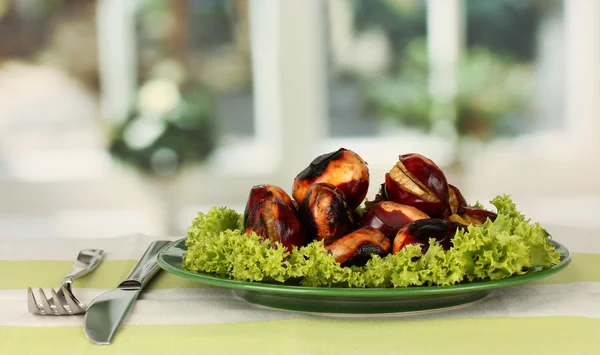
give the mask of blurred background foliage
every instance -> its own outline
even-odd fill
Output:
[[[252,70],[247,0],[145,0],[137,1],[136,30],[138,97],[144,92],[171,90],[177,98],[172,108],[150,118],[143,115],[140,100],[132,102],[129,114],[109,127],[107,149],[113,156],[147,175],[163,176],[176,173],[183,165],[203,163],[219,143],[232,133],[237,137],[253,135]],[[459,134],[487,140],[498,136],[522,134],[536,117],[534,92],[536,51],[539,23],[546,14],[561,6],[561,0],[465,0],[464,47],[458,70],[458,95],[452,103],[457,110],[454,128]],[[354,39],[376,28],[389,50],[379,53],[382,70],[372,73],[351,65],[338,67],[330,86],[330,127],[334,136],[342,131],[349,136],[376,135],[380,132],[379,124],[383,122],[402,128],[430,131],[435,125],[431,112],[434,104],[429,94],[426,43],[426,0],[348,0]],[[58,67],[79,81],[94,95],[99,95],[98,53],[96,49],[95,0],[0,0],[0,58],[18,58]],[[137,140],[127,139],[131,134],[143,137]],[[153,159],[161,162],[153,167]],[[157,172],[156,166],[166,169]]]
[[[186,166],[204,161],[210,154],[216,145],[214,107],[210,91],[198,82],[191,81],[181,85],[167,78],[155,78],[147,81],[141,86],[137,102],[132,107],[128,116],[120,124],[113,128],[109,149],[110,153],[120,161],[132,166],[147,176],[163,178],[170,178]]]
[[[465,43],[467,47],[475,46],[486,48],[493,52],[502,53],[513,56],[518,60],[527,61],[534,59],[536,44],[536,36],[537,26],[544,14],[561,6],[562,0],[499,0],[489,1],[465,0],[466,24]],[[426,36],[426,0],[352,0],[355,29],[359,32],[375,27],[383,29],[393,49],[394,56],[401,59],[408,43],[416,37]],[[399,71],[399,66],[394,66],[391,70]]]
[[[553,0],[513,0],[479,1],[465,1],[465,26],[464,51],[461,55],[457,76],[458,92],[453,104],[457,111],[455,127],[458,134],[487,140],[496,136],[515,135],[525,132],[534,106],[535,76],[534,65],[538,25],[545,14],[561,6],[561,2]],[[373,28],[383,29],[391,48],[393,56],[386,75],[375,78],[356,78],[361,86],[363,115],[417,129],[429,131],[434,125],[431,113],[434,104],[428,90],[428,68],[426,46],[426,2],[417,0],[353,0],[355,30],[360,32]]]
[[[488,139],[494,136],[513,135],[521,132],[533,95],[534,74],[530,65],[515,60],[511,58],[496,54],[485,48],[471,47],[460,57],[458,69],[458,86],[456,96],[452,103],[457,110],[456,129],[460,135]],[[427,131],[434,126],[432,111],[435,104],[429,93],[428,70],[425,39],[413,39],[407,44],[401,71],[397,74],[378,80],[372,80],[364,84],[365,95],[364,100],[365,110],[384,120],[389,120]]]
[[[238,118],[221,119],[231,111],[227,106],[236,106],[251,100],[252,83],[247,4],[247,0],[180,0],[176,1],[154,0],[136,1],[136,40],[138,93],[136,102],[131,102],[129,112],[125,117],[97,123],[107,135],[106,149],[113,157],[145,175],[162,177],[176,175],[184,165],[203,164],[222,136]],[[57,68],[82,84],[84,89],[97,99],[100,94],[96,17],[97,0],[0,0],[0,67],[4,60],[18,60]],[[161,95],[171,95],[172,101],[162,98],[163,104],[173,106],[158,111],[149,116],[140,96],[154,96],[154,103],[160,105]],[[249,116],[239,121],[252,123],[252,108],[243,107],[237,110]]]
[[[198,57],[207,57],[233,41],[233,28],[234,10],[230,1],[172,2],[161,0],[147,0],[139,2],[136,19],[139,91],[136,102],[132,103],[129,114],[111,130],[109,152],[119,160],[134,167],[146,176],[164,178],[172,177],[187,165],[202,164],[216,147],[218,138],[215,98],[220,92],[227,91],[232,86],[219,86],[195,72]]]
[[[49,233],[54,227],[57,234],[84,235],[92,230],[113,235],[125,229],[146,230],[146,226],[164,224],[155,216],[170,213],[168,225],[185,225],[200,208],[195,204],[245,203],[239,189],[260,172],[271,169],[264,150],[256,142],[255,128],[265,122],[255,112],[249,20],[249,0],[4,0],[0,0],[0,178],[6,202],[0,212],[0,224],[10,231],[21,225],[24,234]],[[578,115],[567,112],[567,97],[573,99],[574,85],[567,76],[573,69],[570,39],[576,29],[581,44],[594,39],[595,32],[574,27],[572,13],[562,10],[581,6],[579,0],[470,0],[434,2],[438,9],[460,3],[463,21],[447,12],[447,28],[455,29],[453,22],[462,24],[464,39],[457,73],[458,95],[450,105],[457,109],[450,128],[436,122],[440,102],[432,102],[427,51],[427,0],[325,0],[321,2],[326,46],[313,57],[327,62],[326,98],[322,101],[324,134],[318,146],[355,145],[375,158],[402,146],[437,154],[446,166],[454,165],[452,153],[471,160],[474,147],[494,161],[493,167],[514,166],[514,155],[539,162],[538,155],[547,155],[553,169],[560,155],[541,147],[542,152],[522,152],[520,146],[544,147],[547,141],[562,149],[553,134],[580,125],[593,131],[596,114]],[[128,112],[117,119],[105,115],[101,79],[111,81],[114,87],[137,80]],[[522,187],[489,167],[481,164],[480,171],[455,169],[456,176],[465,178],[474,193],[496,191],[497,185]],[[109,51],[97,50],[101,38],[126,38],[122,44],[135,46],[134,59],[118,45]],[[106,68],[102,59],[135,60],[136,73],[120,81],[115,73],[129,67],[112,61]],[[560,186],[560,176],[555,184],[532,178],[521,185],[543,190]],[[111,9],[124,14],[122,26],[110,26],[112,19],[96,9]],[[370,159],[373,171],[388,169],[387,162]],[[124,4],[136,4],[135,20],[127,15]],[[43,217],[35,232],[30,231],[36,213]],[[291,30],[280,36],[294,42]],[[484,173],[490,175],[485,179],[469,178]],[[288,9],[281,15],[297,19]],[[238,159],[247,152],[253,159]],[[584,73],[594,67],[575,68]],[[495,139],[519,135],[518,139]],[[299,7],[310,2],[298,0]],[[129,31],[132,19],[136,30]],[[17,210],[23,217],[13,218]]]

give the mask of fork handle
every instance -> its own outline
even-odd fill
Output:
[[[118,288],[131,288],[129,287],[143,288],[156,273],[159,269],[157,261],[157,256],[160,250],[166,245],[170,243],[170,241],[163,241],[156,241],[152,242],[146,251],[125,280],[119,284]]]
[[[105,251],[98,249],[83,249],[78,256],[78,260],[74,264],[70,272],[63,278],[63,283],[71,283],[74,279],[85,275],[89,273],[95,269],[99,265],[102,260]],[[79,259],[82,254],[85,254],[91,258],[91,261],[87,264],[82,263]]]

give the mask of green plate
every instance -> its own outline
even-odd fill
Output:
[[[435,311],[466,306],[485,297],[494,289],[527,283],[547,277],[564,269],[570,262],[570,254],[567,248],[555,241],[551,241],[561,254],[560,263],[550,268],[531,271],[527,274],[494,281],[483,281],[446,286],[411,287],[403,288],[345,288],[307,287],[239,281],[204,273],[196,273],[183,269],[182,264],[183,253],[187,249],[184,238],[166,245],[158,255],[158,264],[166,271],[175,275],[201,283],[228,288],[238,297],[259,306],[295,311],[332,314],[379,314]]]

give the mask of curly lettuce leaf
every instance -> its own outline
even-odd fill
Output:
[[[252,281],[264,281],[275,280],[283,283],[287,278],[287,271],[282,261],[287,255],[287,250],[280,245],[276,247],[271,247],[269,242],[264,240],[254,233],[247,235],[239,230],[232,230],[228,229],[205,239],[201,242],[188,247],[183,259],[183,267],[191,271],[212,273],[221,276],[228,276],[236,279]]]
[[[506,218],[500,214],[494,222],[488,220],[481,226],[469,226],[467,231],[458,231],[453,240],[454,250],[463,264],[466,279],[470,281],[481,279],[497,280],[513,275],[525,273],[531,265],[529,247],[523,239],[502,228]]]
[[[187,250],[184,255],[183,268],[196,272],[205,272],[240,280],[299,284],[310,287],[408,287],[413,286],[446,285],[490,279],[497,280],[525,273],[536,267],[548,267],[559,262],[559,254],[548,241],[549,235],[539,224],[533,224],[518,211],[509,196],[503,195],[496,198],[490,202],[498,209],[498,219],[457,232],[453,240],[453,248],[446,251],[431,239],[427,252],[423,256],[420,247],[409,245],[397,253],[383,257],[375,256],[363,267],[342,267],[327,251],[322,241],[315,241],[306,246],[289,251],[278,243],[274,245],[254,233],[246,234],[242,229],[243,217],[235,211],[222,207],[215,207],[206,214],[199,214],[188,230]]]
[[[527,244],[530,248],[530,252],[531,262],[533,266],[539,266],[548,267],[557,264],[559,261],[560,253],[555,250],[552,244],[547,241],[551,238],[548,232],[537,223],[533,223],[517,210],[516,206],[508,195],[499,195],[490,202],[498,209],[498,214],[504,216],[507,221],[505,228],[510,228],[510,232],[515,235],[520,236]]]
[[[366,213],[367,211],[367,209],[364,204],[360,206],[354,211],[362,218]]]
[[[471,207],[479,209],[485,209],[484,205],[479,201],[476,201]]]
[[[186,241],[186,245],[188,248],[198,243],[202,243],[212,238],[213,238],[221,232],[228,230],[243,230],[243,216],[233,210],[223,207],[213,207],[206,213],[199,212],[197,216],[192,222],[187,231],[188,237]]]

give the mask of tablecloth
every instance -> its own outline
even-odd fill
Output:
[[[79,250],[85,248],[100,248],[106,251],[105,259],[94,272],[75,282],[75,294],[86,303],[101,293],[116,286],[129,273],[152,239],[166,239],[135,235],[104,239],[15,239],[0,236],[0,354],[227,354],[464,354],[600,354],[600,232],[561,227],[547,227],[550,233],[573,252],[573,260],[569,267],[557,275],[526,285],[499,289],[486,298],[463,309],[411,316],[356,318],[333,318],[260,308],[234,297],[229,290],[195,283],[165,272],[160,273],[141,296],[111,345],[97,346],[88,341],[82,329],[83,316],[55,317],[34,315],[27,312],[26,291],[28,286],[49,288],[58,286],[64,274],[68,272]]]

